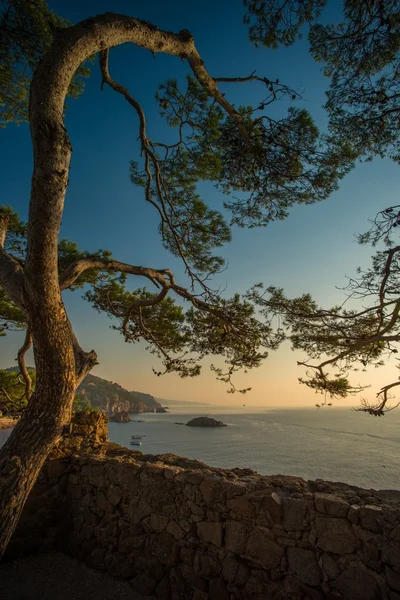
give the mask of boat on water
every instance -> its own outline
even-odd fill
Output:
[[[131,438],[133,440],[140,440],[146,436],[144,435],[132,435]]]
[[[141,446],[142,442],[138,440],[131,440],[130,444],[133,446]]]

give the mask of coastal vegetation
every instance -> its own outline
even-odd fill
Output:
[[[289,333],[296,340],[297,327],[290,319],[284,294],[271,289],[272,305],[256,287],[245,298],[236,294],[229,298],[212,286],[212,278],[226,266],[217,249],[230,241],[232,227],[258,227],[286,217],[292,205],[314,203],[329,197],[358,159],[387,154],[398,161],[398,51],[400,42],[398,0],[346,0],[343,24],[326,26],[315,22],[325,4],[324,0],[302,0],[286,2],[245,0],[251,42],[269,47],[294,43],[302,27],[310,23],[311,54],[324,65],[331,84],[326,107],[330,121],[330,134],[320,134],[308,110],[296,108],[299,92],[263,73],[213,78],[187,30],[172,33],[135,17],[105,13],[70,27],[48,10],[45,2],[33,3],[21,0],[2,0],[0,26],[5,69],[0,72],[0,101],[4,124],[29,120],[34,158],[29,221],[25,225],[10,207],[0,209],[0,277],[3,332],[13,323],[26,329],[25,343],[19,354],[20,371],[26,386],[27,408],[0,453],[0,555],[4,551],[15,528],[25,502],[45,460],[70,421],[77,388],[97,362],[96,352],[81,348],[63,304],[62,292],[84,288],[86,300],[97,310],[108,314],[127,342],[143,341],[162,364],[155,374],[175,372],[182,377],[198,376],[204,357],[222,357],[222,365],[212,365],[215,376],[235,391],[234,372],[259,367],[270,349],[275,350]],[[138,120],[140,159],[131,161],[130,181],[159,217],[159,231],[164,247],[183,262],[187,280],[179,283],[171,270],[123,263],[104,248],[91,254],[70,241],[59,239],[72,149],[64,119],[66,96],[81,93],[82,65],[98,54],[102,83],[128,102]],[[187,63],[188,71],[184,90],[171,75],[156,93],[157,108],[175,136],[174,142],[150,139],[143,106],[114,78],[109,66],[109,49],[124,43],[131,43],[155,54],[163,52]],[[355,332],[349,343],[351,361],[359,354],[360,344],[352,341],[357,334],[371,350],[362,360],[376,360],[400,309],[400,301],[389,301],[383,288],[389,280],[387,263],[378,262],[374,289],[379,298],[378,311],[370,318],[352,314]],[[257,82],[260,98],[251,106],[235,106],[229,99],[229,87]],[[221,212],[208,205],[195,187],[202,181],[210,182],[226,195]],[[340,340],[324,335],[307,343],[306,350],[326,352],[340,350]],[[34,394],[24,358],[30,346],[34,346],[36,381]],[[133,291],[126,284],[128,276],[143,278],[153,291],[141,286]],[[338,377],[336,389],[322,370],[322,389],[332,393],[344,385]],[[284,312],[285,327],[275,327],[271,317]],[[309,313],[306,298],[299,329]],[[17,44],[21,27],[29,41]],[[271,118],[271,105],[281,114]],[[256,308],[260,306],[266,318],[260,319]],[[390,232],[398,221],[389,221]],[[394,311],[387,317],[387,305]]]

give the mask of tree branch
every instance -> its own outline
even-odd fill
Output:
[[[27,254],[25,271],[37,299],[40,297],[43,307],[49,310],[59,302],[59,297],[47,298],[49,289],[58,287],[57,260],[57,244],[67,185],[71,151],[71,145],[63,123],[64,102],[73,75],[85,59],[97,52],[123,43],[130,42],[153,52],[161,52],[177,56],[188,61],[196,78],[207,91],[237,123],[243,134],[248,136],[242,118],[220,92],[214,80],[208,73],[200,56],[195,47],[192,35],[185,30],[176,34],[160,30],[145,21],[121,15],[106,13],[80,23],[66,30],[57,38],[35,73],[31,88],[30,105],[30,122],[33,140],[35,169],[32,182]]]
[[[25,363],[25,357],[26,353],[32,345],[32,336],[28,327],[26,334],[24,342],[21,348],[19,349],[17,357],[19,369],[22,376],[23,376],[25,384],[25,392],[24,394],[28,402],[31,397],[32,381]]]
[[[142,318],[141,307],[148,306],[154,306],[162,301],[167,295],[171,286],[166,285],[162,289],[158,295],[154,298],[142,299],[138,299],[133,302],[130,306],[126,312],[124,320],[122,325],[122,329],[125,337],[125,341],[128,341],[129,335],[127,329],[130,317],[132,313],[135,308],[139,308],[140,320],[143,324]]]
[[[230,326],[223,314],[217,307],[202,300],[181,286],[177,285],[173,273],[168,269],[156,269],[140,266],[136,266],[114,260],[108,261],[104,259],[80,259],[69,266],[64,272],[60,279],[60,286],[62,290],[67,289],[86,269],[94,269],[119,272],[148,278],[155,286],[163,288],[158,297],[162,296],[164,290],[172,290],[179,296],[190,302],[196,308],[213,314],[226,323],[227,327]]]

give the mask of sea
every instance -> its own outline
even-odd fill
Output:
[[[279,474],[299,476],[307,480],[324,479],[330,481],[339,481],[367,488],[400,490],[400,408],[380,418],[347,409],[325,406],[319,409],[256,409],[216,407],[199,405],[182,404],[171,406],[167,414],[148,413],[130,416],[136,421],[125,423],[108,423],[110,440],[130,448],[140,450],[146,454],[156,454],[171,453],[201,461],[211,466],[227,468],[250,468],[262,474]],[[194,417],[207,415],[222,421],[229,426],[221,428],[194,428],[175,424],[179,422],[186,423]],[[141,447],[130,447],[131,435],[143,435]],[[0,431],[0,446],[10,434],[6,431]]]

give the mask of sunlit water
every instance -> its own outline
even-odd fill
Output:
[[[300,476],[306,479],[322,478],[332,481],[342,481],[368,488],[383,489],[400,489],[400,409],[380,418],[374,418],[369,415],[336,408],[285,410],[270,410],[252,414],[244,414],[239,410],[220,409],[182,405],[171,409],[169,414],[155,414],[131,415],[135,419],[143,419],[144,423],[109,423],[110,440],[130,448],[131,435],[145,435],[140,451],[154,454],[171,453],[190,458],[198,459],[212,466],[251,468],[263,474],[283,474]],[[186,422],[195,416],[205,416],[204,410],[230,426],[223,428],[195,428],[176,425],[176,421]],[[9,431],[0,431],[0,446],[9,435]]]
[[[263,474],[284,474],[300,476],[306,479],[322,478],[332,481],[343,481],[356,485],[378,489],[400,489],[400,409],[380,418],[344,409],[332,408],[264,411],[260,413],[242,414],[237,410],[228,414],[226,408],[218,414],[217,409],[206,408],[209,414],[229,425],[225,428],[196,428],[174,425],[175,421],[186,422],[195,416],[204,415],[204,407],[187,407],[187,409],[174,407],[169,414],[148,414],[131,417],[143,419],[144,423],[109,424],[110,439],[129,448],[132,434],[145,435],[140,450],[151,454],[171,453],[190,458],[198,459],[212,466],[251,468]]]

